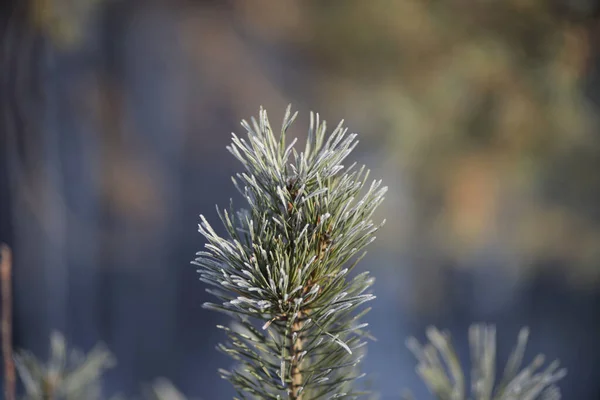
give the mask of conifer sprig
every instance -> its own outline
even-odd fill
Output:
[[[107,350],[103,344],[99,344],[87,354],[74,349],[67,349],[66,341],[63,335],[58,332],[53,332],[51,337],[50,360],[46,363],[38,359],[31,353],[24,350],[18,351],[15,355],[15,364],[25,391],[24,400],[76,400],[80,399],[95,400],[101,399],[101,384],[100,377],[105,370],[114,366],[116,361],[113,355]]]
[[[350,278],[351,271],[364,254],[363,249],[376,238],[374,234],[381,225],[371,220],[386,191],[379,180],[367,185],[369,171],[354,164],[347,168],[341,165],[358,143],[355,134],[347,134],[342,121],[326,139],[326,122],[311,112],[307,142],[302,153],[295,149],[296,138],[288,146],[285,133],[297,116],[287,108],[279,138],[274,135],[265,111],[261,108],[258,120],[241,121],[248,135],[246,140],[235,135],[228,149],[244,166],[245,171],[236,175],[233,182],[248,204],[248,209],[223,211],[219,215],[227,232],[226,238],[218,235],[202,215],[199,230],[208,242],[194,263],[199,266],[200,280],[217,288],[207,290],[219,299],[219,303],[207,303],[204,307],[227,313],[235,319],[232,327],[219,326],[229,335],[229,343],[217,346],[241,365],[231,371],[220,370],[222,376],[232,382],[242,398],[287,399],[355,398],[360,395],[351,383],[360,376],[357,369],[366,326],[358,320],[368,309],[357,314],[357,308],[375,297],[367,292],[374,280],[365,272]]]
[[[561,368],[557,359],[541,370],[546,358],[542,354],[536,356],[532,362],[523,369],[522,365],[529,331],[526,327],[520,331],[517,344],[512,352],[504,369],[501,381],[496,384],[496,327],[483,324],[473,324],[469,330],[469,340],[471,356],[471,387],[470,394],[465,382],[466,374],[463,370],[450,340],[450,333],[431,327],[427,329],[428,344],[422,345],[414,338],[410,338],[406,343],[418,360],[417,372],[426,384],[431,393],[441,400],[560,400],[562,394],[556,383],[566,375],[566,369]]]

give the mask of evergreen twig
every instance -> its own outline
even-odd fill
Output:
[[[101,396],[101,376],[105,369],[112,367],[116,362],[113,356],[102,344],[97,345],[87,355],[75,350],[67,350],[66,342],[64,336],[54,331],[51,337],[50,359],[47,364],[35,357],[32,353],[22,350],[15,355],[15,363],[26,392],[24,400],[99,400]]]
[[[353,382],[360,377],[357,370],[367,324],[360,324],[354,311],[375,297],[367,292],[373,281],[366,272],[349,279],[350,272],[364,254],[360,252],[375,239],[374,234],[380,226],[371,220],[387,189],[378,180],[367,186],[368,171],[353,164],[346,169],[342,164],[357,144],[355,133],[348,135],[342,121],[326,139],[326,121],[321,122],[318,114],[310,113],[310,126],[304,151],[298,152],[295,147],[296,140],[286,144],[286,132],[297,116],[287,108],[279,138],[274,134],[265,111],[261,108],[258,120],[241,121],[248,134],[247,140],[233,134],[233,143],[227,148],[243,165],[246,171],[235,176],[233,182],[248,204],[249,209],[218,212],[228,236],[220,237],[202,215],[199,230],[208,242],[193,263],[199,266],[200,280],[218,289],[207,289],[219,299],[219,303],[207,303],[204,307],[229,314],[236,323],[231,327],[219,326],[229,335],[229,342],[217,347],[238,362],[238,367],[231,371],[220,370],[221,375],[235,386],[242,398],[313,400],[325,398],[356,398],[362,394],[354,389]]]
[[[559,361],[554,361],[542,371],[538,372],[544,363],[544,355],[538,355],[528,366],[521,370],[522,363],[529,332],[526,327],[521,330],[518,337],[518,342],[508,360],[500,383],[496,386],[496,332],[495,327],[482,324],[475,324],[470,327],[469,338],[471,353],[471,393],[469,397],[465,385],[465,376],[451,342],[449,333],[440,331],[434,327],[427,328],[427,337],[430,343],[423,346],[414,338],[408,339],[407,345],[418,360],[417,372],[438,400],[463,400],[467,399],[480,400],[559,400],[562,394],[555,383],[566,375],[566,370],[559,367]]]

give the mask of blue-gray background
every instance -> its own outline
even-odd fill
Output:
[[[301,112],[292,133],[304,139],[310,110],[318,111],[333,126],[343,117],[361,141],[352,159],[368,165],[391,189],[378,217],[389,220],[359,268],[375,274],[377,299],[368,318],[374,335],[364,367],[383,399],[394,399],[406,387],[423,399],[429,396],[414,372],[415,361],[403,342],[412,334],[422,339],[426,325],[450,329],[465,362],[468,326],[473,322],[493,322],[498,328],[500,362],[504,362],[521,326],[532,328],[528,359],[543,351],[550,359],[559,358],[570,374],[561,384],[566,399],[600,399],[600,322],[597,308],[600,304],[600,133],[598,122],[599,23],[595,1],[450,0],[352,1],[224,1],[30,0],[28,9],[3,9],[3,124],[0,139],[0,239],[14,248],[14,345],[46,357],[51,329],[63,332],[71,345],[87,350],[99,341],[105,342],[118,358],[118,366],[105,376],[105,392],[134,395],[142,384],[164,376],[192,398],[230,399],[234,391],[217,376],[216,369],[230,363],[213,348],[223,336],[214,326],[228,320],[200,307],[209,299],[190,262],[205,243],[196,228],[200,212],[218,227],[214,205],[227,206],[232,196],[241,205],[229,177],[241,168],[225,149],[232,131],[243,133],[238,120],[255,115],[263,104],[277,126],[288,103]]]

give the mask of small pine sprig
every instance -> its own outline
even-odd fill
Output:
[[[100,343],[86,355],[75,349],[68,351],[64,336],[58,332],[53,332],[51,337],[50,358],[47,364],[37,358],[29,352],[22,350],[16,353],[14,357],[17,370],[26,392],[24,400],[77,400],[82,399],[97,400],[101,399],[101,375],[105,370],[114,366],[116,362],[115,357]]]
[[[258,120],[241,121],[248,135],[247,141],[233,134],[233,143],[227,148],[244,166],[246,172],[238,173],[232,182],[249,205],[247,209],[218,212],[227,233],[226,237],[219,236],[202,215],[199,230],[208,242],[193,263],[199,266],[200,280],[218,289],[206,289],[220,300],[219,304],[207,303],[204,307],[226,313],[234,319],[233,327],[220,326],[228,335],[230,341],[217,347],[238,362],[239,366],[231,371],[220,370],[221,376],[232,383],[242,398],[313,400],[325,398],[355,398],[362,394],[354,389],[353,382],[360,377],[357,367],[367,324],[358,322],[368,309],[357,314],[357,308],[375,297],[367,291],[374,281],[366,271],[350,279],[349,274],[364,254],[363,249],[376,238],[374,234],[383,223],[375,224],[371,218],[387,190],[378,180],[366,187],[369,171],[353,164],[346,169],[342,164],[357,144],[355,133],[348,135],[342,121],[326,139],[326,121],[320,122],[319,115],[311,113],[308,137],[304,151],[298,152],[294,146],[297,140],[286,144],[286,132],[297,116],[287,107],[279,138],[274,135],[265,110],[261,108]]]
[[[566,375],[566,370],[559,367],[559,362],[555,360],[543,370],[539,371],[544,363],[544,355],[538,355],[528,366],[521,370],[521,367],[529,333],[526,327],[519,332],[517,344],[508,360],[500,383],[496,385],[495,381],[496,369],[496,332],[493,326],[475,324],[470,327],[469,338],[471,353],[471,393],[468,399],[479,400],[560,400],[561,394],[555,383]],[[467,395],[464,380],[465,375],[450,340],[449,333],[440,331],[434,327],[429,327],[426,333],[430,343],[423,346],[413,337],[408,340],[407,345],[418,360],[417,372],[426,384],[432,394],[441,400],[465,400]]]

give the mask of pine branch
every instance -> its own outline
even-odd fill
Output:
[[[24,400],[75,400],[82,399],[93,400],[101,398],[101,385],[100,378],[105,369],[112,367],[116,362],[112,354],[102,345],[98,345],[86,355],[76,350],[67,351],[66,342],[63,336],[59,332],[54,332],[51,338],[50,359],[47,364],[39,360],[32,354],[26,351],[20,351],[15,356],[15,363],[26,393]]]
[[[524,327],[519,334],[517,345],[510,356],[499,384],[495,385],[496,365],[496,332],[494,326],[472,325],[469,331],[469,339],[471,350],[471,395],[468,399],[481,400],[560,400],[561,394],[555,383],[566,375],[566,370],[559,367],[558,361],[554,361],[542,371],[538,372],[544,362],[544,357],[540,354],[524,369],[520,370],[529,333]],[[447,332],[442,332],[431,326],[426,332],[430,343],[424,346],[420,345],[415,338],[410,338],[406,343],[419,362],[416,370],[431,392],[440,400],[466,400],[467,393],[464,382],[464,374]]]
[[[355,133],[348,135],[341,122],[326,139],[326,122],[311,113],[308,138],[303,152],[298,152],[294,147],[296,140],[286,144],[286,132],[295,119],[288,106],[279,137],[275,136],[265,112],[262,108],[258,120],[241,121],[248,134],[247,141],[233,134],[233,142],[227,149],[244,165],[245,171],[236,175],[233,182],[248,204],[248,209],[222,211],[219,215],[227,233],[226,237],[219,236],[202,215],[199,230],[209,242],[193,263],[199,266],[200,280],[217,289],[208,289],[220,302],[204,304],[206,308],[226,313],[234,319],[233,327],[218,327],[227,333],[230,341],[217,347],[238,362],[238,367],[231,371],[221,370],[221,375],[235,386],[242,398],[313,400],[324,398],[355,398],[360,394],[353,389],[353,382],[359,378],[357,370],[367,324],[360,324],[354,311],[375,297],[367,292],[373,281],[366,272],[350,279],[350,272],[364,254],[360,252],[375,239],[374,234],[381,225],[370,220],[386,191],[379,180],[366,187],[369,172],[363,167],[356,169],[354,164],[347,168],[341,165],[357,144]]]

